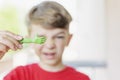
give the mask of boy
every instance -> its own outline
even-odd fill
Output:
[[[71,16],[70,15],[63,6],[55,2],[51,1],[46,1],[39,4],[37,5],[31,9],[28,15],[27,21],[29,36],[30,38],[34,38],[37,35],[46,37],[46,42],[43,44],[35,44],[31,43],[35,52],[38,56],[40,60],[41,61],[37,64],[38,63],[31,64],[24,66],[20,66],[11,71],[8,75],[4,77],[4,80],[91,80],[85,74],[78,72],[74,69],[70,67],[63,64],[62,61],[62,55],[65,47],[68,46],[69,43],[72,36],[69,32],[69,25],[72,20]],[[1,49],[0,50],[1,54],[1,58],[3,56],[5,52],[6,52],[10,49],[16,50],[20,48],[22,48],[22,44],[18,43],[20,42],[18,41],[22,39],[22,37],[14,34],[10,32],[2,31],[0,33],[1,35],[0,45]]]

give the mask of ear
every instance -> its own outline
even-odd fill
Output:
[[[66,44],[66,46],[68,46],[71,40],[73,35],[71,34],[69,34]]]

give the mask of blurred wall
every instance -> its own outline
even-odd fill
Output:
[[[108,40],[108,73],[109,77],[108,75],[109,79],[107,80],[120,80],[120,0],[106,0],[107,2],[107,23],[108,37],[107,36]]]

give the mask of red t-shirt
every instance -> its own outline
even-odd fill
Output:
[[[38,64],[29,64],[31,65],[24,66],[20,66],[15,69],[12,71],[6,76],[5,76],[3,80],[90,80],[88,76],[84,74],[79,72],[72,68],[67,66],[64,70],[57,72],[50,72],[46,71],[41,68],[40,68]]]

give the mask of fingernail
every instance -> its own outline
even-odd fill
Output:
[[[19,47],[21,50],[22,46],[23,45],[18,45],[18,49]]]
[[[18,35],[17,37],[20,41],[23,37]]]

